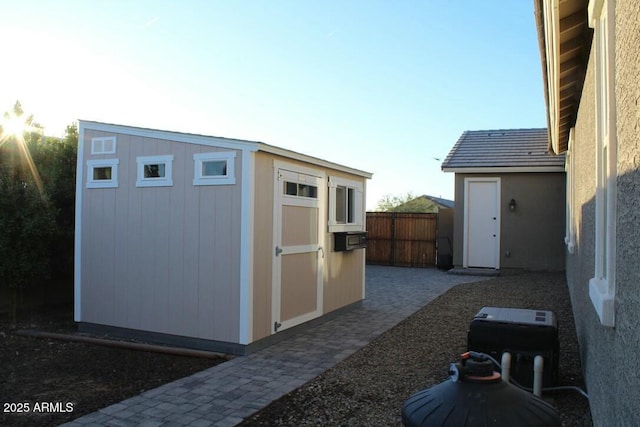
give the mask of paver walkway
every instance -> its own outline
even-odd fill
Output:
[[[216,366],[151,390],[77,419],[64,425],[71,426],[99,425],[116,426],[233,426],[270,403],[302,385],[368,344],[372,340],[427,304],[431,300],[457,284],[487,279],[475,276],[456,276],[434,269],[425,269],[366,266],[366,298],[362,305],[325,322],[299,332],[280,342],[245,356],[241,356]]]

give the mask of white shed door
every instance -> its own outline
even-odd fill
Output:
[[[322,228],[321,223],[323,200],[326,194],[322,178],[291,170],[277,169],[275,182],[276,198],[274,237],[275,246],[274,250],[272,307],[273,333],[280,331],[320,316],[322,312],[322,270],[324,251],[321,245]]]
[[[465,183],[465,211],[464,262],[464,267],[499,268],[500,217],[499,216],[500,182],[499,178],[466,178]]]

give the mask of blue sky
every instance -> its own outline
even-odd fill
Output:
[[[0,38],[3,42],[3,64],[0,68],[0,110],[8,110],[16,100],[44,126],[48,135],[61,135],[66,124],[82,119],[261,141],[375,173],[368,185],[367,208],[371,210],[384,195],[426,194],[453,199],[453,175],[440,172],[441,161],[464,130],[546,127],[540,62],[531,0],[318,1],[135,1],[15,1],[0,0]]]

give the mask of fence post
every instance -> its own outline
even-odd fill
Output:
[[[390,264],[391,266],[395,266],[395,225],[396,213],[392,211],[391,216],[391,239]]]

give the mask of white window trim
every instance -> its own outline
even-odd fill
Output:
[[[575,182],[575,170],[574,163],[575,163],[573,150],[574,142],[574,133],[575,129],[571,127],[569,134],[568,151],[567,149],[565,160],[566,184],[566,226],[565,243],[570,254],[574,254],[575,250],[575,234],[576,234],[574,205],[575,197],[574,180]]]
[[[235,174],[235,165],[236,151],[225,151],[223,152],[218,152],[200,153],[194,154],[194,174],[193,185],[199,186],[202,185],[232,185],[236,183]],[[202,176],[202,170],[203,162],[210,160],[222,160],[226,161],[226,170],[227,174],[224,176]]]
[[[117,141],[115,136],[110,136],[108,137],[95,137],[91,139],[91,155],[106,154],[116,154],[116,143]],[[112,142],[111,150],[104,150],[105,142]]]
[[[603,326],[615,327],[615,298],[616,288],[615,284],[616,262],[616,205],[617,155],[614,76],[615,52],[615,3],[610,0],[590,0],[588,8],[590,25],[594,28],[594,43],[596,63],[595,83],[596,93],[596,169],[595,267],[594,277],[589,280],[589,296]]]
[[[173,186],[172,173],[172,164],[174,157],[173,155],[164,155],[160,156],[146,156],[136,157],[137,167],[137,174],[136,187],[150,187]],[[145,178],[144,175],[144,166],[153,164],[165,164],[165,177]]]
[[[87,160],[87,177],[86,188],[118,188],[118,169],[119,159],[96,159],[96,160]],[[94,169],[101,167],[112,167],[112,176],[110,180],[94,180],[93,175]]]
[[[364,231],[365,227],[364,196],[364,188],[363,183],[339,177],[330,176],[328,185],[329,189],[329,201],[328,232]],[[353,188],[355,191],[354,217],[355,223],[339,224],[336,220],[336,189],[339,185],[349,188]]]

